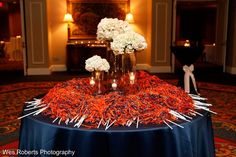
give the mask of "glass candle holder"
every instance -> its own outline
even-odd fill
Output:
[[[130,84],[134,84],[135,83],[136,75],[135,77],[135,72],[130,72],[129,74],[129,78]]]
[[[90,77],[90,85],[94,87],[94,95],[104,94],[103,93],[105,92],[105,89],[103,85],[104,83],[103,84],[104,78],[104,71],[95,71],[91,74],[93,75]]]

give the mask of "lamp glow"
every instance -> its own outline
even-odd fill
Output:
[[[64,16],[64,20],[63,21],[68,23],[73,22],[73,19],[71,14],[70,13],[66,13]]]
[[[134,23],[134,19],[132,14],[130,13],[126,14],[125,22],[126,21],[129,23]]]

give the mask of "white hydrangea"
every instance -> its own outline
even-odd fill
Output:
[[[108,72],[108,71],[110,68],[110,66],[106,59],[104,59],[97,55],[94,55],[94,56],[90,58],[85,61],[85,69],[90,72],[93,72],[95,70],[96,72],[96,70],[100,71],[104,71]]]
[[[133,53],[135,51],[139,51],[144,50],[147,46],[147,44],[145,38],[141,35],[135,32],[131,31],[127,32],[122,34],[120,34],[113,38],[113,42],[111,42],[111,48],[113,51],[115,55],[127,53]]]
[[[112,41],[114,37],[122,33],[124,33],[132,30],[132,29],[128,22],[121,20],[120,20],[116,18],[103,18],[100,22],[97,27],[97,39],[101,41]]]

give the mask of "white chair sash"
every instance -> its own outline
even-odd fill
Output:
[[[197,87],[195,78],[193,73],[192,73],[194,70],[194,66],[192,63],[190,66],[184,65],[183,68],[184,73],[185,71],[184,78],[184,88],[185,92],[190,93],[190,77],[193,83],[194,88],[197,94],[199,94],[197,90]]]

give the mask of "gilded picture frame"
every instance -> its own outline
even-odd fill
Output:
[[[71,12],[74,21],[70,24],[69,34],[69,38],[70,40],[77,39],[75,40],[82,39],[96,39],[96,34],[97,26],[101,19],[106,18],[104,17],[111,18],[117,18],[123,20],[125,19],[125,15],[129,10],[129,5],[130,1],[128,0],[67,0],[67,9],[70,14]]]

